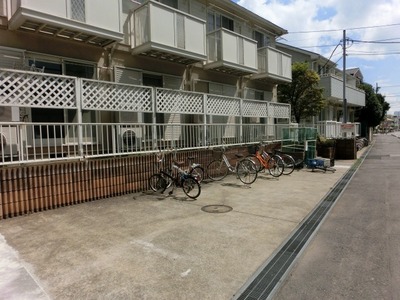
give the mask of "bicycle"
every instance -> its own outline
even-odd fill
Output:
[[[247,184],[252,184],[257,178],[257,172],[256,167],[253,161],[247,158],[244,158],[242,154],[234,154],[238,159],[233,167],[229,161],[229,160],[225,154],[225,147],[222,147],[222,153],[221,158],[211,161],[206,168],[208,177],[212,180],[217,181],[221,180],[227,176],[228,172],[235,173],[242,183]]]
[[[175,187],[181,187],[184,193],[190,198],[194,199],[198,197],[201,192],[201,188],[200,184],[193,175],[180,168],[177,162],[174,159],[171,164],[172,168],[165,170],[160,169],[158,173],[151,175],[148,180],[149,185],[153,191],[162,193],[168,188],[172,186],[172,190],[169,192],[170,196],[173,192]],[[164,156],[159,159],[159,163],[164,161]],[[175,174],[173,174],[172,169],[176,170]]]
[[[261,147],[257,147],[255,154],[250,154],[246,157],[253,161],[256,167],[257,172],[260,172],[265,169],[268,169],[269,173],[274,177],[278,177],[282,175],[284,171],[284,164],[283,160],[279,155],[275,154],[270,154],[265,151],[263,148],[260,152]]]
[[[195,177],[198,182],[201,183],[205,177],[205,172],[203,167],[198,163],[193,162],[195,157],[194,157],[191,156],[187,158],[189,163],[187,170],[188,173]]]
[[[286,153],[284,153],[280,150],[274,149],[273,154],[279,155],[283,162],[284,166],[283,171],[283,175],[290,175],[294,170],[296,166],[296,163],[293,157],[290,155]]]
[[[200,183],[204,178],[204,169],[199,163],[195,163],[194,161],[195,157],[194,156],[190,156],[187,158],[188,162],[188,166],[185,171],[190,174],[194,176],[196,180]],[[178,164],[183,165],[183,162],[177,162],[177,150],[174,148],[172,149],[173,153],[173,160],[178,163]]]
[[[158,173],[155,173],[158,174],[162,174],[167,173],[172,176],[172,170],[170,167],[168,168],[165,167],[165,154],[166,150],[162,151],[160,150],[159,152],[155,154],[157,166],[154,168],[158,169]],[[160,190],[160,187],[157,186],[158,181],[156,176],[154,176],[155,174],[153,174],[153,175],[149,177],[148,182],[151,189],[152,190],[156,192]],[[166,188],[169,188],[172,184],[173,181],[168,177],[165,177],[167,184]]]

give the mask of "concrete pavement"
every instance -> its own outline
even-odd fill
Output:
[[[336,161],[334,173],[303,169],[276,179],[262,172],[254,184],[248,188],[232,175],[222,181],[202,184],[202,193],[196,201],[189,201],[179,189],[173,196],[150,193],[140,193],[100,200],[0,221],[0,299],[230,299],[250,277],[275,251],[345,173],[355,160]],[[227,206],[233,210],[220,213],[220,205]],[[203,210],[207,205],[215,205],[210,213]]]

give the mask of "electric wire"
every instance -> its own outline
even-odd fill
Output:
[[[356,27],[344,29],[332,29],[320,30],[304,31],[290,32],[289,30],[289,34],[302,34],[313,33],[330,32],[334,32],[346,30],[350,31],[351,30],[369,29],[376,28],[387,27],[396,26],[400,26],[400,23],[397,23],[393,24],[378,25],[370,26]]]

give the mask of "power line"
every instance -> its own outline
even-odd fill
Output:
[[[358,43],[380,44],[400,44],[400,41],[395,42],[393,41],[370,41],[356,40],[352,40],[353,42]]]
[[[379,52],[381,53],[373,52],[360,52],[352,50],[354,51],[348,51],[348,55],[366,56],[378,56],[395,55],[399,55],[400,53],[400,51],[396,52]]]
[[[306,31],[288,32],[288,34],[302,34],[313,33],[330,32],[343,31],[343,29],[329,29],[325,30],[320,30]],[[400,23],[395,23],[397,24],[391,24],[381,25],[369,26],[359,27],[349,28],[345,30],[355,30],[366,29],[377,28],[395,26],[400,26]]]
[[[341,43],[338,43],[332,52],[330,56],[323,66],[319,68],[318,73],[323,69],[324,69],[326,65],[330,62],[330,60],[332,57],[334,53],[340,44]]]
[[[400,83],[399,85],[395,85],[381,86],[378,87],[382,88],[387,88],[396,87],[400,87]]]

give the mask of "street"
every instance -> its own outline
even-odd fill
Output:
[[[400,299],[400,196],[400,139],[392,134],[375,136],[375,142],[362,164],[311,242],[289,274],[287,278],[272,298],[276,300],[299,299]]]

